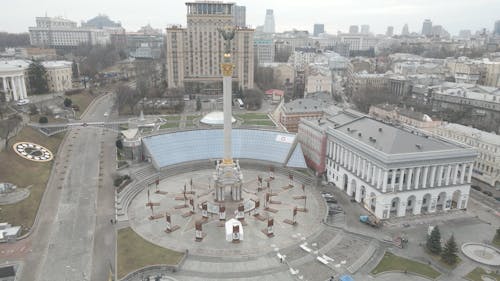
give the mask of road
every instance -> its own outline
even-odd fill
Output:
[[[56,169],[48,184],[45,196],[39,210],[40,216],[34,232],[29,238],[32,244],[32,252],[26,257],[21,275],[21,280],[57,281],[74,280],[106,280],[110,266],[114,267],[115,242],[114,229],[110,223],[113,213],[113,203],[114,197],[110,182],[109,176],[112,170],[112,153],[116,133],[106,132],[102,129],[90,128],[82,128],[69,131],[56,164]],[[102,120],[105,112],[110,110],[113,100],[112,96],[108,95],[100,99],[89,108],[83,120],[88,122]],[[103,144],[105,149],[100,149]]]

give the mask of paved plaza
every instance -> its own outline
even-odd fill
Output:
[[[325,215],[326,208],[319,194],[306,185],[304,193],[299,182],[294,182],[295,187],[289,188],[289,177],[278,174],[270,183],[271,189],[266,188],[261,191],[257,191],[257,176],[267,178],[268,174],[260,171],[244,170],[243,196],[247,202],[249,198],[260,200],[260,207],[246,213],[243,225],[244,239],[241,243],[234,244],[226,241],[223,222],[219,221],[218,213],[209,213],[209,217],[203,225],[204,238],[202,242],[194,243],[195,235],[194,221],[202,219],[200,204],[204,201],[213,202],[213,184],[211,180],[212,170],[202,170],[194,173],[176,175],[160,182],[158,189],[164,194],[155,193],[156,189],[155,185],[146,188],[139,194],[135,198],[128,209],[130,223],[133,229],[144,238],[160,246],[181,251],[188,250],[191,254],[215,256],[252,256],[265,254],[298,243],[321,230],[321,222]],[[150,195],[150,201],[160,205],[153,208],[154,215],[162,215],[169,211],[171,215],[172,225],[178,225],[179,229],[171,233],[165,233],[166,221],[164,217],[154,220],[150,220],[151,209],[145,206],[148,200],[148,190]],[[239,203],[228,201],[223,203],[226,208],[226,220],[234,218],[237,207]],[[192,193],[186,195],[188,206],[190,197],[194,199],[195,214],[189,215],[192,210],[191,206],[182,207],[185,203],[183,193],[184,185],[186,185],[187,193],[191,193],[190,182],[192,177],[193,184]],[[267,227],[267,217],[274,217],[274,237],[270,238],[261,231]],[[298,211],[296,217],[296,225],[291,225],[283,221],[293,219],[293,211],[294,207],[303,208],[306,202],[307,212]],[[265,194],[269,192],[273,194],[269,205],[270,211],[264,211]],[[255,217],[256,212],[260,214],[262,221]],[[266,187],[266,178],[262,185]],[[302,199],[305,194],[306,200]]]

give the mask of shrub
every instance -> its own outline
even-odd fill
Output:
[[[39,119],[39,123],[42,124],[44,124],[48,123],[48,118],[45,116],[41,116]]]
[[[66,107],[70,107],[72,104],[72,100],[69,98],[65,98],[64,101],[64,106]]]

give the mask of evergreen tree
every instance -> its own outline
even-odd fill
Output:
[[[493,240],[495,242],[496,240],[498,244],[499,243],[500,245],[500,226],[496,231],[496,233]]]
[[[196,102],[196,110],[199,111],[201,110],[202,106],[202,105],[200,97],[197,97]]]
[[[442,250],[441,243],[441,239],[440,232],[438,228],[438,226],[435,226],[432,231],[430,235],[428,236],[427,243],[426,245],[429,251],[434,254],[440,254]]]
[[[69,98],[65,98],[64,102],[64,106],[66,107],[70,107],[72,104],[72,100]]]
[[[30,84],[34,94],[42,94],[48,92],[47,73],[46,69],[45,68],[41,63],[37,61],[34,61],[29,65],[28,72]]]
[[[456,263],[458,259],[457,252],[458,252],[458,248],[454,238],[453,234],[447,241],[444,246],[443,249],[441,256],[442,260],[448,264],[452,265]]]
[[[77,78],[79,77],[79,73],[78,66],[75,60],[73,60],[72,67],[72,77],[76,79]]]

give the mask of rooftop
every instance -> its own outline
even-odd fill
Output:
[[[313,112],[320,112],[323,110],[323,106],[322,102],[310,99],[297,99],[285,104],[284,105],[284,112],[289,113],[294,113]]]
[[[446,123],[441,126],[441,128],[457,132],[467,136],[473,138],[492,144],[496,145],[500,145],[500,136],[496,134],[483,131],[475,128],[454,123]]]
[[[462,149],[466,146],[461,146],[454,142],[436,138],[426,135],[419,131],[408,131],[404,129],[389,125],[379,121],[367,117],[363,117],[335,128],[337,130],[351,137],[356,142],[361,142],[387,154],[398,154],[450,150],[457,150]]]

